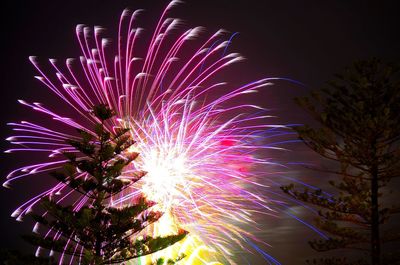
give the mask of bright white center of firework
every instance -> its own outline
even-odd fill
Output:
[[[189,171],[186,158],[178,153],[173,151],[173,149],[166,148],[164,149],[154,149],[147,152],[143,150],[139,150],[140,154],[138,162],[138,167],[143,170],[149,173],[143,178],[142,192],[146,195],[149,200],[154,201],[159,204],[158,206],[162,208],[162,210],[166,210],[172,207],[179,199],[182,194],[182,189],[187,188],[186,182]]]

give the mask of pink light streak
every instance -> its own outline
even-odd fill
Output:
[[[140,154],[139,159],[131,167],[149,171],[148,175],[128,191],[111,200],[111,204],[128,204],[142,192],[157,202],[164,211],[170,211],[176,220],[192,233],[199,234],[205,242],[225,255],[226,259],[234,263],[230,249],[233,244],[247,249],[246,238],[261,241],[244,229],[247,225],[257,226],[252,216],[256,214],[275,215],[274,211],[262,190],[268,188],[264,175],[253,169],[261,167],[264,171],[275,164],[269,157],[259,157],[264,149],[282,149],[278,146],[264,145],[261,131],[286,129],[283,125],[269,123],[271,116],[265,114],[265,109],[251,103],[231,105],[239,98],[271,85],[276,78],[266,78],[235,87],[221,79],[220,72],[232,64],[243,61],[243,57],[236,53],[224,54],[231,40],[213,46],[214,42],[224,36],[225,31],[220,30],[198,45],[201,28],[197,27],[175,34],[180,31],[179,20],[166,17],[177,1],[172,1],[165,9],[151,37],[148,49],[143,53],[136,48],[143,30],[135,26],[140,11],[124,10],[120,18],[116,54],[112,56],[108,49],[111,45],[108,39],[102,37],[103,31],[101,27],[90,28],[81,24],[76,27],[76,34],[82,54],[79,59],[80,67],[76,67],[76,60],[68,58],[63,66],[54,59],[48,60],[53,72],[46,73],[41,67],[36,57],[28,57],[40,75],[36,78],[74,110],[81,118],[76,120],[62,116],[38,103],[29,103],[19,99],[19,103],[51,118],[59,125],[56,130],[33,122],[8,123],[16,133],[7,139],[18,147],[5,152],[34,152],[45,153],[49,156],[44,162],[21,167],[11,172],[3,185],[8,186],[14,181],[30,176],[38,177],[57,168],[65,162],[61,152],[76,152],[63,142],[76,136],[65,132],[65,128],[81,129],[93,134],[90,128],[96,121],[88,112],[94,104],[105,103],[117,112],[116,118],[107,125],[110,132],[117,127],[128,127],[137,143],[135,147]],[[74,197],[76,211],[89,202],[85,198],[76,196],[61,183],[34,196],[15,210],[12,216],[19,220],[45,196],[58,196],[60,203]],[[61,237],[48,231],[47,236]],[[125,174],[128,179],[130,173],[128,168]],[[60,263],[68,257],[62,255]],[[84,172],[79,177],[86,177]]]

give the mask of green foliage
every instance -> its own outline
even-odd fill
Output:
[[[178,262],[180,261],[186,257],[186,255],[184,254],[182,254],[180,255],[174,259],[168,259],[166,263],[168,265],[172,265],[180,263]],[[164,258],[160,258],[155,262],[148,265],[161,265],[165,264],[165,260]]]
[[[323,157],[336,162],[337,167],[333,166],[324,169],[314,168],[316,170],[337,176],[336,180],[328,182],[337,192],[335,196],[329,196],[321,190],[297,190],[293,184],[281,187],[284,192],[299,200],[318,206],[319,210],[319,216],[316,220],[316,226],[327,232],[331,237],[327,240],[316,240],[310,242],[310,246],[317,251],[324,251],[343,248],[360,250],[369,253],[372,265],[380,265],[385,258],[381,251],[381,245],[396,240],[400,239],[399,233],[391,239],[381,231],[383,224],[394,214],[400,213],[399,206],[389,207],[383,205],[381,197],[387,193],[387,189],[382,189],[394,178],[400,175],[399,143],[400,137],[400,89],[399,68],[393,65],[384,63],[376,59],[356,62],[341,75],[337,75],[335,80],[328,83],[328,87],[323,89],[319,92],[312,92],[311,96],[296,99],[297,103],[309,113],[319,126],[303,125],[294,128],[301,140],[310,148]],[[354,264],[352,263],[323,259],[314,264]]]
[[[93,115],[97,118],[102,122],[107,120],[113,117],[114,115],[114,113],[107,105],[103,104],[98,104],[100,105],[95,105],[92,110]],[[97,130],[102,133],[103,131],[102,127]],[[99,136],[99,134],[96,129],[96,132]]]
[[[165,248],[177,242],[185,237],[188,232],[181,230],[178,234],[162,237],[153,237],[142,234],[144,229],[158,220],[162,214],[151,210],[154,203],[147,201],[144,197],[138,198],[137,202],[131,205],[123,207],[108,206],[109,199],[118,194],[145,175],[145,172],[135,172],[129,175],[127,179],[121,178],[122,172],[138,155],[137,153],[130,153],[126,150],[135,142],[129,137],[127,129],[119,129],[114,134],[107,130],[105,124],[113,115],[112,111],[104,105],[94,106],[92,113],[101,122],[95,125],[95,135],[79,129],[81,140],[68,140],[69,144],[75,148],[76,152],[63,154],[69,161],[63,166],[63,170],[50,173],[53,177],[87,198],[88,203],[78,208],[74,205],[64,206],[52,197],[42,199],[42,205],[46,214],[31,214],[35,221],[42,226],[51,229],[51,233],[46,236],[39,234],[24,235],[25,240],[36,246],[73,256],[82,260],[82,264],[101,264],[118,263],[141,256],[150,254]],[[76,252],[76,247],[84,250]]]
[[[167,264],[170,265],[176,264],[180,263],[178,262],[182,260],[187,256],[184,254],[182,254],[177,257],[178,258],[172,259],[168,259]]]

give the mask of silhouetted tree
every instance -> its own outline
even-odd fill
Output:
[[[51,230],[49,234],[43,235],[35,233],[24,238],[31,243],[43,248],[73,256],[83,264],[103,264],[120,263],[141,256],[147,255],[165,248],[184,238],[187,232],[182,230],[177,234],[163,237],[152,237],[143,233],[143,229],[159,219],[163,214],[150,210],[154,203],[148,201],[143,197],[139,198],[137,202],[132,205],[121,207],[114,207],[109,204],[110,198],[118,194],[130,185],[144,176],[145,172],[132,172],[127,176],[121,177],[123,169],[133,161],[139,154],[126,151],[134,142],[130,137],[127,129],[120,129],[111,134],[105,127],[105,122],[113,117],[113,111],[104,105],[94,106],[92,113],[99,121],[94,128],[95,135],[80,129],[81,140],[68,140],[68,143],[78,151],[80,155],[73,152],[65,152],[64,154],[68,161],[64,166],[63,170],[52,174],[56,179],[64,183],[87,199],[87,203],[81,207],[69,205],[65,206],[58,202],[52,197],[44,198],[42,203],[46,213],[42,215],[33,214],[34,220]]]
[[[320,210],[316,223],[319,228],[329,233],[331,237],[326,240],[317,240],[309,242],[312,248],[318,251],[325,251],[344,248],[361,250],[369,253],[371,264],[378,265],[393,264],[400,261],[396,253],[382,253],[383,244],[393,242],[400,239],[400,230],[384,230],[382,226],[392,215],[400,213],[400,205],[394,206],[390,205],[382,198],[389,193],[387,186],[392,179],[399,176],[400,168],[399,150],[400,128],[400,87],[399,68],[376,59],[357,62],[346,70],[320,92],[313,92],[310,97],[301,98],[296,100],[299,105],[305,109],[320,126],[303,126],[295,127],[300,139],[310,148],[323,157],[336,162],[337,167],[333,166],[326,169],[317,169],[324,172],[338,175],[338,180],[328,182],[337,192],[334,196],[330,196],[320,190],[301,190],[295,189],[293,184],[282,187],[283,191],[297,199],[318,206]],[[336,259],[322,259],[319,264],[355,264],[353,263],[332,263]]]

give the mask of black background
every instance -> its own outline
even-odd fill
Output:
[[[395,1],[291,1],[287,0],[275,1],[249,1],[208,0],[206,1],[187,1],[175,8],[172,13],[174,17],[182,18],[187,27],[202,25],[210,32],[223,28],[229,31],[241,33],[233,39],[232,47],[247,58],[242,74],[244,79],[249,80],[266,76],[288,77],[306,84],[306,88],[284,83],[277,84],[270,93],[258,99],[259,103],[272,107],[281,118],[280,123],[297,123],[301,118],[292,102],[294,96],[305,93],[311,88],[317,89],[335,73],[354,60],[374,56],[393,61],[399,61],[400,57],[399,27],[400,23],[399,9]],[[2,1],[1,43],[1,84],[0,105],[1,111],[0,138],[4,139],[12,133],[6,122],[23,120],[36,117],[26,108],[16,103],[17,99],[37,100],[41,102],[50,102],[55,98],[32,77],[37,73],[28,61],[28,55],[34,55],[44,58],[56,58],[78,57],[79,48],[75,38],[75,25],[81,23],[88,25],[100,25],[108,28],[108,37],[115,38],[115,32],[120,13],[125,7],[145,9],[142,22],[150,31],[167,1],[124,0],[104,1],[85,0],[55,1]],[[284,264],[296,264],[312,253],[307,247],[305,241],[314,237],[305,227],[289,221],[272,221],[267,229],[283,231],[279,233],[273,233],[264,240],[274,246],[267,251]],[[42,185],[38,179],[16,182],[12,190],[0,189],[1,213],[1,247],[20,248],[29,248],[19,240],[18,235],[30,229],[26,222],[21,224],[9,217],[13,209],[23,201],[38,186]],[[24,162],[12,154],[2,154],[0,162],[1,177],[5,177],[8,171]],[[2,139],[1,150],[6,150],[10,145]],[[264,264],[259,259],[251,264]],[[31,159],[27,154],[23,159]]]

